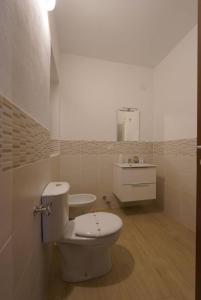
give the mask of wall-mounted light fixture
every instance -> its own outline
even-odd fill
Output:
[[[56,0],[44,0],[47,10],[50,11],[54,10],[54,9],[56,5]]]

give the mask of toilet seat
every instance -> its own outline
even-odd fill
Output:
[[[94,245],[110,242],[112,238],[117,238],[114,236],[118,235],[123,225],[122,220],[117,216],[111,213],[96,212],[96,213],[90,213],[77,217],[73,220],[67,223],[65,233],[63,238],[58,242],[61,244],[66,244],[64,243],[71,244],[90,245]],[[102,230],[97,232],[97,225],[95,221],[95,217],[94,214],[95,214],[99,221]],[[87,223],[89,217],[91,221]],[[81,230],[81,225],[83,227]]]
[[[111,213],[99,212],[93,212],[95,213],[91,213],[85,214],[80,216],[75,219],[75,233],[77,236],[91,238],[95,238],[104,237],[112,234],[121,229],[122,225],[122,223],[121,219],[117,216]]]

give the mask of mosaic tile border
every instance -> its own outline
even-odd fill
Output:
[[[187,156],[185,155],[195,156],[196,154],[196,150],[197,140],[196,138],[194,139],[185,139],[160,142],[155,142],[153,148],[153,154],[156,155],[168,155]]]
[[[196,149],[197,139],[182,139],[180,140],[174,140],[158,142],[118,142],[96,141],[78,141],[52,140],[52,146],[51,153],[60,153],[61,155],[70,154],[68,155],[87,154],[121,154],[152,155],[191,155],[191,156],[196,154]]]
[[[136,155],[143,154],[148,155],[153,154],[153,143],[151,142],[118,142],[96,141],[60,141],[61,144],[60,149],[62,155],[65,154],[69,154],[73,155],[80,154],[118,154],[122,153],[127,154],[132,154]]]
[[[61,154],[60,153],[60,142],[59,140],[55,140],[51,139],[50,142],[50,156],[57,155]]]
[[[4,171],[26,165],[49,157],[50,143],[50,136],[49,131],[17,107],[6,99],[0,95],[0,170]]]

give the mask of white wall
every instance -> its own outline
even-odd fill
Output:
[[[61,54],[58,40],[57,36],[57,32],[55,20],[54,11],[48,14],[50,28],[51,38],[51,74],[50,95],[50,131],[51,137],[52,139],[56,139],[60,136],[59,132],[59,128],[60,120],[59,122],[60,114],[60,98],[59,87],[60,89],[59,81],[60,77],[59,73],[60,69],[60,60]]]
[[[47,13],[42,4],[41,0],[28,0],[24,1],[1,1],[0,18],[0,78],[0,94],[4,96],[16,104],[45,126],[49,127],[49,108],[50,58],[50,37],[48,19]]]
[[[60,49],[58,40],[58,36],[57,31],[55,18],[54,11],[50,12],[49,11],[48,16],[50,29],[51,35],[51,43],[54,54],[55,62],[57,66],[59,65],[60,57]]]
[[[60,96],[59,89],[60,87],[58,83],[53,83],[51,84],[50,95],[50,130],[51,138],[54,139],[58,139],[60,135],[60,127],[59,129],[60,123]]]
[[[70,140],[116,140],[116,110],[124,106],[135,107],[139,108],[141,115],[141,140],[152,140],[153,108],[153,71],[152,69],[119,63],[114,63],[106,61],[78,56],[70,55],[62,55],[60,73],[60,90],[61,94],[60,121],[60,138]]]
[[[59,135],[58,122],[54,124],[54,138],[58,137],[69,140],[116,140],[116,110],[124,106],[138,107],[141,112],[141,140],[152,140],[156,141],[171,140],[175,140],[185,138],[194,138],[197,134],[196,130],[197,122],[196,118],[197,106],[197,25],[181,40],[169,54],[156,68],[152,69],[119,63],[114,63],[102,60],[66,54],[61,56],[60,75],[60,83],[59,92],[61,100],[60,107],[60,133]],[[55,118],[58,118],[58,98]]]
[[[197,110],[197,25],[184,38],[154,70],[154,140],[158,141],[169,140],[175,140],[185,138],[194,138],[197,134],[196,130],[197,122],[196,118]]]

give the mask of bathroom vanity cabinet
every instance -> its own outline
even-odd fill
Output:
[[[114,174],[113,179],[114,177],[113,188],[113,192],[119,200],[120,202],[125,203],[139,201],[155,199],[156,197],[156,166],[149,164],[135,164],[121,163],[123,164],[115,163],[113,170]]]

